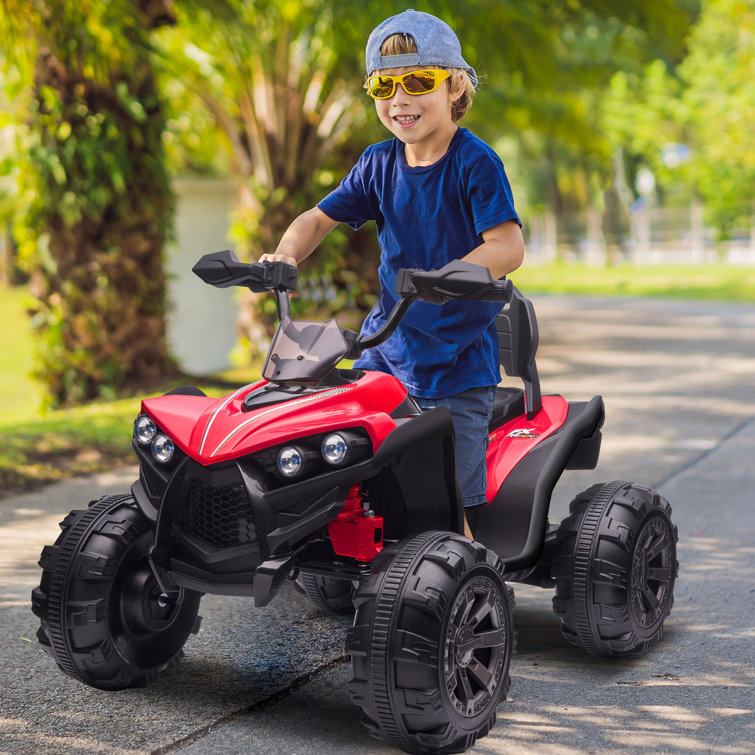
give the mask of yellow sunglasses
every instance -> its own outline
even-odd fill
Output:
[[[442,82],[450,77],[450,73],[444,70],[435,69],[408,72],[399,76],[379,75],[368,77],[366,85],[368,94],[375,99],[387,99],[393,96],[398,83],[400,83],[406,93],[410,95],[423,95],[436,90]]]

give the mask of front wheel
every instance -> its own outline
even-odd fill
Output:
[[[651,489],[627,482],[613,482],[594,486],[575,497],[570,506],[570,515],[561,523],[557,535],[556,556],[552,562],[551,575],[555,580],[554,612],[561,618],[561,634],[570,642],[597,656],[612,657],[643,654],[662,637],[665,620],[673,606],[673,591],[679,565],[676,558],[677,529],[671,521],[671,508],[667,500]]]
[[[136,506],[131,495],[105,497],[92,503],[88,509],[71,512],[61,524],[62,532],[55,544],[44,548],[39,563],[43,570],[40,586],[32,592],[32,610],[42,621],[37,637],[41,645],[65,673],[93,687],[112,690],[143,686],[155,680],[160,672],[176,664],[183,655],[182,648],[189,634],[198,630],[200,593],[181,589],[172,597],[163,594],[154,576],[147,557],[154,537],[149,523]]]
[[[347,634],[346,650],[352,660],[353,676],[349,684],[350,699],[363,709],[362,721],[372,735],[411,753],[462,753],[490,731],[495,721],[497,706],[509,688],[513,633],[512,620],[513,592],[503,583],[501,562],[496,555],[478,543],[449,532],[427,532],[384,549],[373,563],[373,574],[361,584],[355,600],[356,610],[354,624]]]

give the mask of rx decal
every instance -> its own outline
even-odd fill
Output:
[[[518,429],[509,433],[506,437],[513,438],[519,438],[530,439],[535,438],[539,435],[530,429]]]

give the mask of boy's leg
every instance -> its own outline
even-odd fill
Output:
[[[428,410],[440,405],[447,406],[452,416],[456,438],[456,472],[465,508],[474,507],[486,503],[486,452],[488,444],[488,428],[491,416],[495,394],[495,385],[481,388],[473,388],[453,396],[437,399],[429,399],[414,397],[421,409]]]

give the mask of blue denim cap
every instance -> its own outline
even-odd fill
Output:
[[[368,39],[365,55],[366,71],[368,75],[374,71],[389,68],[419,65],[419,66],[432,65],[447,68],[459,68],[467,71],[474,86],[478,83],[476,72],[462,57],[460,42],[452,28],[442,20],[430,14],[409,9],[384,21],[372,31]],[[384,56],[380,55],[380,48],[385,40],[395,34],[408,34],[414,39],[417,49],[417,53],[402,55]]]

